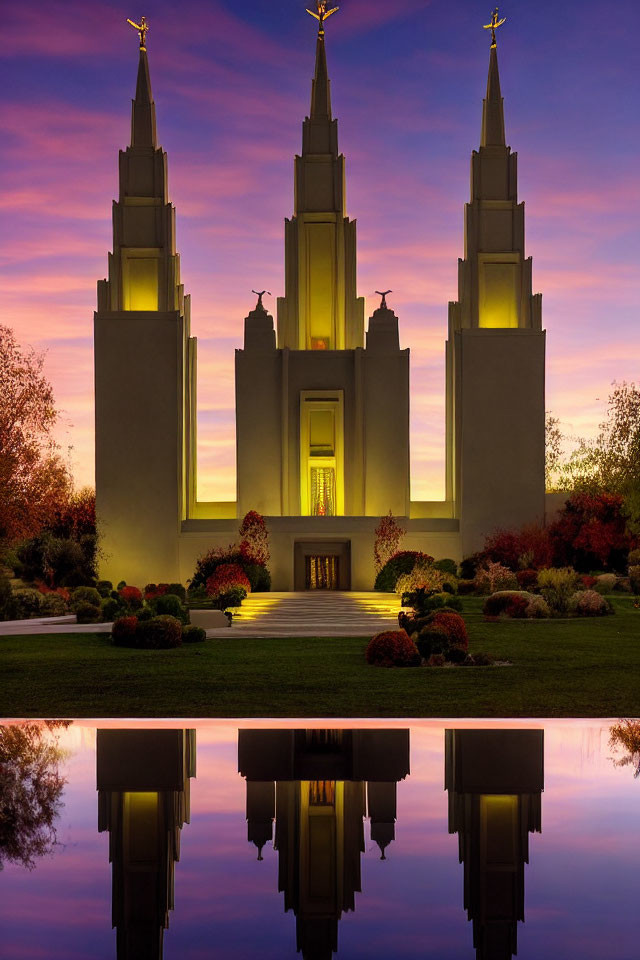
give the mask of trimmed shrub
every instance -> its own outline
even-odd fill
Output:
[[[168,595],[173,595],[178,597],[183,603],[186,602],[186,589],[182,584],[178,583],[173,583],[168,585],[168,588],[165,593]]]
[[[628,558],[628,567],[630,568],[634,566],[640,566],[640,549],[634,549],[629,551]]]
[[[113,624],[111,635],[112,643],[117,646],[135,646],[135,636],[138,624],[138,620],[134,615],[117,618]]]
[[[385,564],[376,577],[374,590],[382,592],[395,592],[398,578],[403,574],[409,574],[419,561],[427,565],[433,564],[433,557],[418,551],[401,551],[394,554]]]
[[[516,573],[517,582],[521,590],[528,590],[531,588],[535,588],[537,584],[537,570],[531,569],[526,569],[524,570],[518,570]]]
[[[12,593],[11,585],[7,577],[0,573],[0,620],[6,621],[15,619],[17,612],[17,606]]]
[[[228,564],[221,564],[208,579],[206,583],[207,594],[211,597],[218,597],[227,593],[237,588],[242,588],[248,594],[251,590],[251,586],[248,578],[240,565],[233,563]]]
[[[421,589],[430,593],[438,591],[442,591],[445,583],[445,577],[449,576],[436,569],[431,565],[422,562],[418,562],[409,573],[400,575],[396,581],[395,592],[400,596]]]
[[[458,581],[458,595],[472,595],[475,591],[475,584],[473,580],[466,579],[462,579]]]
[[[96,584],[96,588],[98,592],[103,599],[109,598],[113,590],[113,586],[112,582],[105,580],[99,580]]]
[[[634,593],[640,593],[640,564],[629,566],[629,577],[631,588]]]
[[[186,644],[189,643],[198,643],[206,641],[206,632],[203,628],[192,625],[187,626],[183,626],[182,635],[182,642]]]
[[[84,586],[80,586],[72,591],[70,603],[72,610],[77,613],[77,608],[82,604],[88,604],[94,607],[100,607],[101,597],[96,588]],[[93,621],[84,621],[88,623]]]
[[[386,667],[407,667],[419,665],[420,657],[416,646],[404,630],[381,632],[372,638],[367,647],[365,656],[368,664],[377,666]]]
[[[168,615],[180,620],[185,625],[189,623],[189,613],[187,609],[176,594],[167,593],[159,596],[152,602],[151,607],[156,615]]]
[[[416,590],[403,596],[403,605],[412,607],[416,616],[421,617],[427,616],[437,610],[441,609],[445,606],[457,612],[462,612],[463,606],[462,602],[458,597],[444,592],[440,593],[432,593],[422,588]]]
[[[269,572],[265,565],[258,563],[256,557],[250,554],[246,544],[242,543],[239,547],[234,545],[224,548],[214,548],[198,559],[194,575],[189,585],[189,598],[196,594],[199,588],[205,588],[208,581],[222,565],[236,565],[240,567],[249,581],[250,591],[265,591],[270,589],[271,581]]]
[[[432,625],[428,625],[421,629],[415,642],[415,644],[421,657],[427,661],[434,655],[442,655],[445,659],[449,653],[451,646],[451,641],[447,631],[443,628],[438,628]]]
[[[460,565],[459,572],[460,578],[466,580],[474,580],[474,579],[479,568],[486,564],[488,558],[485,552],[479,552],[463,559]]]
[[[161,615],[145,621],[138,621],[134,637],[135,646],[141,649],[167,649],[174,648],[182,644],[182,623],[174,617],[167,615]]]
[[[74,609],[76,616],[77,624],[87,624],[98,623],[102,621],[102,612],[100,606],[83,601],[78,603]]]
[[[122,605],[116,600],[108,596],[107,598],[102,600],[101,606],[102,622],[113,622],[118,619],[118,617],[122,615],[123,611]]]
[[[214,604],[217,609],[226,610],[232,607],[237,607],[241,606],[243,600],[246,599],[247,593],[243,587],[235,587],[218,597]]]
[[[40,606],[40,615],[45,616],[56,617],[63,616],[68,613],[68,605],[63,596],[56,592],[51,592],[43,595]]]
[[[453,560],[449,558],[438,560],[434,562],[434,567],[444,573],[450,574],[452,576],[457,578],[458,564]]]
[[[569,606],[572,612],[581,617],[594,616],[603,616],[613,612],[612,608],[604,596],[600,593],[594,590],[585,590],[574,593]]]
[[[616,574],[605,574],[597,575],[595,579],[596,581],[592,588],[600,594],[607,594],[614,591],[617,580]]]
[[[522,619],[526,618],[526,612],[528,608],[528,601],[524,597],[518,596],[513,596],[505,611],[506,616],[512,619]]]
[[[514,571],[534,568],[539,569],[553,564],[553,545],[548,528],[533,524],[514,531],[499,530],[486,538],[484,552],[487,558],[503,565]]]
[[[570,608],[571,601],[579,582],[578,574],[571,568],[549,568],[540,571],[538,575],[538,586],[542,595],[549,605],[552,611],[559,614],[567,613]]]
[[[529,619],[548,619],[551,615],[551,611],[545,599],[541,596],[537,595],[533,595],[529,601],[526,610],[526,617]]]
[[[596,585],[597,581],[597,577],[589,574],[581,575],[579,579],[581,584],[584,589],[592,589]]]
[[[118,595],[123,604],[130,610],[137,610],[143,607],[143,595],[138,587],[125,585],[118,588]]]
[[[250,583],[251,588],[251,592],[268,592],[271,588],[271,577],[270,572],[267,567],[259,564],[246,563],[244,566],[244,571]]]
[[[517,597],[527,605],[532,601],[536,599],[536,595],[526,591],[508,590],[496,592],[487,598],[483,606],[483,614],[488,617],[511,616],[508,612],[509,608]],[[519,608],[522,604],[518,604],[513,609]]]
[[[136,611],[135,615],[140,622],[144,621],[148,621],[154,617],[155,613],[151,606],[145,606],[141,609]]]
[[[476,573],[474,584],[476,592],[482,594],[493,594],[498,591],[517,590],[518,586],[518,582],[514,573],[506,567],[499,563],[491,561],[487,561]]]
[[[431,619],[431,625],[434,630],[442,630],[448,637],[451,644],[466,650],[468,647],[468,635],[466,625],[463,619],[458,613],[440,611],[435,613]]]
[[[44,597],[38,590],[30,588],[23,588],[14,591],[13,598],[15,603],[16,619],[25,619],[36,618],[41,615],[41,609]]]

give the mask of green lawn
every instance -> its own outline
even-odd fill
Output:
[[[366,666],[363,656],[368,638],[246,639],[213,640],[168,651],[135,651],[111,647],[107,636],[87,634],[0,638],[0,716],[9,717],[262,717],[378,717],[640,716],[640,611],[633,608],[633,598],[614,598],[616,616],[583,620],[483,622],[480,599],[465,597],[465,616],[469,627],[471,651],[482,650],[513,663],[510,667],[436,669],[384,669]]]

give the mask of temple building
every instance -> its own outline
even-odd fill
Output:
[[[479,150],[472,155],[472,196],[466,208],[465,255],[459,266],[459,300],[450,305],[446,360],[447,400],[446,501],[411,501],[409,434],[410,413],[409,350],[401,347],[398,319],[383,295],[365,330],[364,301],[357,292],[356,222],[347,217],[345,159],[339,152],[337,120],[333,117],[324,25],[326,5],[318,3],[319,28],[309,113],[302,125],[302,153],[295,158],[293,216],[285,221],[285,292],[277,303],[277,323],[267,312],[261,295],[244,322],[244,343],[235,356],[236,397],[237,497],[233,503],[199,503],[196,492],[196,340],[190,336],[190,303],[182,288],[175,239],[175,212],[168,199],[166,155],[158,145],[146,47],[146,27],[142,32],[130,146],[120,154],[120,192],[113,209],[113,250],[109,257],[109,277],[98,284],[98,309],[95,315],[96,497],[103,542],[102,575],[116,582],[187,581],[199,555],[235,540],[239,520],[251,509],[265,515],[270,533],[272,585],[277,590],[315,588],[370,590],[374,584],[373,543],[378,519],[391,511],[407,529],[403,547],[457,560],[481,547],[486,535],[501,526],[515,526],[544,519],[544,349],[540,297],[531,294],[531,263],[524,250],[524,205],[518,203],[516,156],[506,144],[494,30]]]
[[[397,783],[409,774],[409,730],[318,730],[239,730],[238,770],[246,779],[246,801],[248,840],[258,848],[258,860],[263,859],[263,847],[271,841],[278,854],[278,888],[284,895],[285,911],[293,910],[296,917],[296,945],[304,960],[329,960],[338,949],[338,922],[343,912],[355,910],[355,893],[361,891],[360,861],[365,849],[364,818],[369,815],[371,839],[381,850],[381,859],[386,859],[386,849],[395,837]]]
[[[445,730],[445,782],[449,803],[449,833],[458,833],[460,862],[464,864],[464,907],[473,926],[473,942],[477,960],[509,960],[517,954],[517,924],[525,920],[525,896],[524,869],[529,860],[529,832],[541,832],[541,794],[544,788],[544,734],[542,730]]]
[[[195,730],[97,730],[97,749],[98,829],[109,833],[109,859],[112,865],[112,924],[116,928],[117,960],[163,960],[163,933],[169,923],[169,914],[174,905],[174,880],[175,862],[179,859],[181,829],[190,816],[190,779],[196,775],[196,753]]]

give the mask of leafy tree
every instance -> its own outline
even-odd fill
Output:
[[[622,719],[611,727],[609,745],[614,750],[621,748],[625,751],[625,755],[620,758],[612,759],[616,767],[634,766],[634,778],[640,778],[640,720]]]
[[[560,426],[560,419],[555,417],[547,410],[545,422],[545,481],[546,491],[556,490],[557,476],[562,460],[563,435]]]
[[[56,728],[69,725],[69,721],[53,721],[39,722],[32,721],[0,727],[0,871],[5,862],[16,863],[33,870],[36,858],[52,853],[57,841],[55,823],[61,809],[61,795],[66,782],[59,772],[58,766],[64,755],[55,733]]]
[[[44,357],[31,349],[21,347],[8,327],[0,325],[0,481],[0,538],[14,540],[35,534],[52,518],[57,504],[68,498],[71,488],[69,469],[60,457],[52,432],[58,418],[51,386],[43,373]]]
[[[390,510],[388,515],[381,518],[379,523],[375,530],[374,555],[375,574],[379,574],[389,560],[397,553],[401,541],[406,531],[398,523]]]

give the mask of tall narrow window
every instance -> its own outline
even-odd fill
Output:
[[[301,511],[303,515],[320,516],[335,516],[344,514],[342,394],[315,391],[302,394],[300,434],[301,454]]]
[[[134,256],[126,256],[124,260],[123,291],[123,306],[125,311],[157,311],[159,306],[159,292],[158,259],[154,257]]]

